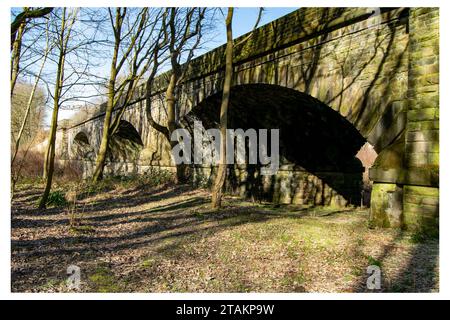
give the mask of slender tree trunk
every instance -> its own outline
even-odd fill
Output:
[[[45,156],[43,177],[45,181],[45,187],[44,192],[39,202],[38,207],[40,209],[45,209],[47,201],[51,188],[54,169],[55,149],[56,133],[60,100],[62,88],[64,80],[64,68],[67,45],[70,35],[70,29],[66,31],[66,8],[63,7],[61,27],[61,32],[59,39],[60,44],[55,87],[54,91],[53,112],[52,114],[50,131],[48,140],[48,144]]]
[[[114,82],[111,87],[111,83],[110,86],[108,96],[108,101],[105,113],[103,128],[102,138],[101,142],[96,161],[96,165],[93,176],[92,181],[95,183],[99,181],[103,178],[103,173],[107,154],[110,140],[110,134],[109,130],[111,122],[112,114],[113,110],[114,92]]]
[[[37,76],[31,92],[28,100],[27,107],[18,135],[16,139],[14,152],[11,161],[11,168],[13,168],[18,152],[20,144],[21,139],[30,113],[35,92],[40,79],[41,74],[49,51],[46,51],[42,64]],[[21,171],[22,165],[20,165],[17,172],[13,173],[12,174],[11,197],[13,199],[15,191],[15,187],[16,183]],[[23,156],[25,159],[27,151]],[[23,162],[24,158],[22,161]]]
[[[121,13],[120,8],[116,8],[115,24],[113,24],[113,29],[115,37],[115,41],[113,55],[110,68],[110,77],[108,85],[108,99],[104,118],[102,138],[96,161],[96,165],[91,182],[95,183],[103,179],[103,173],[110,140],[110,129],[115,98],[117,71],[117,64],[119,51],[121,40],[121,30],[123,17]]]
[[[212,208],[220,208],[221,206],[222,195],[226,177],[226,171],[227,167],[226,160],[226,147],[227,115],[230,97],[233,73],[233,67],[232,63],[233,57],[233,47],[232,26],[233,8],[229,7],[226,22],[227,37],[226,54],[225,74],[222,99],[220,113],[220,125],[221,139],[220,162],[212,192]]]
[[[115,39],[114,49],[110,67],[110,76],[108,86],[108,99],[104,118],[102,138],[96,160],[96,164],[91,182],[95,183],[99,181],[103,178],[103,174],[108,148],[110,137],[109,132],[114,105],[115,97],[115,90],[117,74],[117,65],[118,55],[121,39],[121,35],[122,17],[120,8],[116,8],[115,24],[113,24],[113,28]]]
[[[59,108],[59,99],[56,99],[55,95],[54,107],[52,115],[50,133],[49,140],[45,157],[44,164],[44,178],[46,181],[44,192],[40,200],[38,207],[42,209],[46,207],[46,203],[51,189],[54,167],[55,149],[56,134],[58,114]],[[59,90],[58,88],[54,91]]]
[[[15,39],[12,45],[11,71],[11,91],[10,95],[12,98],[19,71],[19,66],[21,50],[23,34],[25,29],[25,22],[23,22],[19,25]]]
[[[11,162],[11,167],[12,167],[15,161],[19,148],[21,139],[31,110],[32,104],[37,87],[40,80],[40,77],[46,61],[48,54],[48,46],[47,49],[44,55],[42,63],[39,71],[36,77],[36,79],[31,91],[27,104],[27,108],[18,134],[16,140],[14,153]]]
[[[168,87],[166,91],[166,100],[168,119],[168,125],[167,123],[169,134],[169,141],[173,132],[177,129],[176,116],[176,100],[174,90],[175,92],[176,83],[178,79],[177,75],[178,71],[173,69],[173,74],[171,75]],[[185,164],[176,164],[176,183],[185,183],[187,180],[186,170],[187,168]],[[170,141],[171,146],[172,150],[178,143],[177,141]]]
[[[176,118],[175,93],[174,95],[175,85],[177,80],[177,76],[175,75],[176,71],[174,71],[170,78],[170,81],[168,87],[166,91],[166,102],[168,114],[168,123],[169,133],[171,134],[175,131],[176,127]]]

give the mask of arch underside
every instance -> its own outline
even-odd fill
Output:
[[[276,175],[264,176],[260,174],[260,165],[233,166],[229,168],[228,188],[232,191],[246,196],[283,203],[292,203],[318,205],[333,205],[360,204],[363,166],[355,156],[365,140],[355,127],[337,112],[313,97],[295,90],[273,85],[259,84],[233,86],[228,113],[229,128],[235,129],[240,128],[245,130],[251,128],[280,129],[280,169]],[[218,92],[204,100],[191,111],[186,118],[190,123],[195,119],[201,120],[205,129],[218,127],[222,93]],[[207,175],[210,183],[213,178],[211,168],[199,167],[195,170],[198,179],[204,180]]]
[[[108,153],[107,157],[109,162],[127,162],[136,163],[139,159],[139,154],[143,147],[143,143],[139,133],[137,131],[132,124],[125,120],[121,120],[118,129],[116,133],[112,135],[109,145],[108,149]]]

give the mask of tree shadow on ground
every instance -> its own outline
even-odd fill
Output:
[[[156,248],[170,241],[192,236],[213,234],[223,230],[246,224],[262,223],[270,219],[283,216],[295,218],[302,218],[301,210],[296,213],[270,210],[271,205],[255,207],[251,206],[239,207],[232,202],[220,211],[209,210],[209,197],[191,196],[179,201],[178,195],[189,195],[191,189],[182,186],[163,191],[158,195],[148,196],[146,190],[140,195],[122,195],[119,201],[104,200],[87,209],[82,218],[82,225],[90,228],[91,232],[70,232],[69,217],[59,208],[45,210],[48,214],[34,215],[35,210],[22,208],[20,214],[12,216],[12,232],[26,233],[37,232],[39,236],[31,238],[18,237],[11,241],[12,251],[12,260],[21,267],[12,267],[13,290],[22,291],[20,284],[28,277],[38,277],[36,285],[43,285],[47,278],[53,276],[65,277],[64,272],[67,265],[100,261],[113,252]],[[147,209],[132,210],[143,203],[151,203],[157,200],[170,201]],[[125,207],[130,207],[129,212],[120,211]],[[19,195],[18,201],[22,201]]]
[[[383,246],[382,253],[376,256],[376,260],[371,262],[380,267],[381,273],[381,289],[370,290],[367,286],[367,280],[370,274],[365,274],[361,275],[350,291],[355,292],[434,292],[438,287],[439,281],[436,277],[436,271],[439,261],[439,243],[437,239],[429,238],[427,239],[415,240],[416,234],[414,233],[398,230],[393,240]],[[396,251],[401,249],[397,243],[408,242],[414,244],[412,251],[408,255],[408,260],[398,271],[397,269],[395,276],[387,280],[384,276],[383,268],[390,257],[396,255]]]
[[[19,214],[12,214],[12,285],[12,291],[42,291],[48,279],[66,279],[66,267],[73,264],[80,266],[85,274],[94,273],[99,263],[108,263],[115,266],[133,267],[133,276],[138,278],[139,272],[135,267],[147,257],[173,259],[184,265],[183,259],[195,259],[185,251],[186,244],[212,240],[218,233],[236,230],[243,226],[258,230],[263,228],[269,222],[279,218],[287,218],[289,224],[307,218],[315,223],[332,223],[350,208],[309,208],[292,205],[274,205],[270,203],[257,203],[245,202],[235,197],[227,197],[224,208],[219,211],[211,210],[209,206],[209,194],[183,187],[170,187],[166,190],[157,189],[160,195],[153,194],[161,200],[159,202],[148,196],[149,190],[144,190],[139,194],[126,192],[120,195],[121,200],[116,202],[106,199],[101,200],[109,205],[103,207],[98,203],[89,208],[81,217],[81,226],[89,228],[89,232],[72,232],[69,226],[69,219],[61,208],[57,213],[36,215],[25,207],[18,208]],[[428,251],[436,246],[428,244],[418,244],[415,248],[408,266],[404,268],[400,276],[383,287],[390,289],[384,291],[413,291],[415,287],[420,291],[432,290],[433,284],[429,276],[421,277],[436,266],[437,251],[430,255]],[[400,235],[383,248],[384,252],[375,258],[382,262],[392,253],[401,237]],[[366,291],[365,286],[366,276],[362,275],[349,291]],[[288,282],[296,277],[298,270],[291,267],[282,271]],[[278,289],[283,290],[305,291],[305,287],[301,283],[296,287],[289,285]],[[253,283],[248,283],[242,290],[255,290]],[[364,244],[356,244],[355,256]],[[247,281],[245,275],[235,276],[244,282]],[[126,261],[118,264],[117,258]],[[144,203],[141,197],[146,198],[148,202]],[[423,281],[415,286],[414,282]],[[19,196],[17,201],[24,201]],[[420,260],[421,255],[425,260]]]

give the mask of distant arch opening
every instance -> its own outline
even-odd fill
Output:
[[[75,159],[82,160],[92,159],[94,155],[93,150],[90,144],[89,140],[87,136],[84,132],[81,132],[77,133],[73,140],[73,152],[75,156]]]
[[[233,86],[228,115],[229,128],[256,129],[264,128],[280,130],[280,169],[275,176],[261,176],[259,165],[248,165],[244,168],[229,167],[228,189],[243,195],[281,203],[294,203],[306,205],[360,205],[364,168],[359,160],[355,156],[366,141],[354,126],[346,119],[330,107],[307,94],[291,89],[275,85],[259,84]],[[201,121],[206,129],[218,126],[222,92],[218,92],[204,100],[190,112],[186,118],[188,123],[196,119]]]
[[[121,120],[117,131],[111,138],[109,146],[109,151],[108,153],[110,162],[135,162],[139,159],[139,155],[144,146],[140,135],[133,125],[127,121]]]
[[[369,170],[373,165],[378,155],[373,145],[368,142],[366,142],[361,148],[356,155],[356,158],[360,160],[364,168],[363,177],[362,182],[363,180],[362,193],[362,204],[367,207],[370,206],[370,199],[372,188],[372,182],[369,178]]]

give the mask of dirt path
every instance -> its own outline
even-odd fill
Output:
[[[64,292],[69,290],[66,284],[68,265],[77,265],[81,271],[81,291],[88,292],[338,292],[366,291],[367,265],[379,265],[382,271],[382,291],[438,291],[438,241],[415,243],[410,235],[393,230],[371,230],[366,227],[367,210],[321,208],[303,209],[296,207],[275,208],[271,205],[256,204],[229,197],[225,200],[225,208],[219,212],[210,212],[208,192],[184,187],[170,187],[166,186],[147,190],[123,189],[115,190],[79,201],[76,212],[78,225],[74,228],[69,227],[70,210],[63,208],[52,208],[42,211],[33,208],[41,190],[34,188],[21,188],[12,204],[12,292]]]

